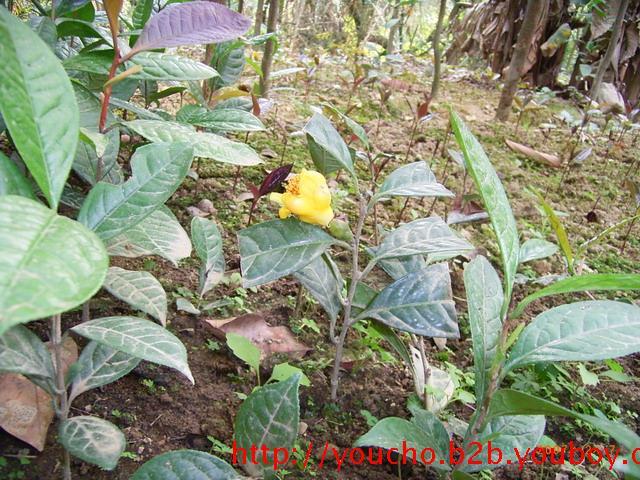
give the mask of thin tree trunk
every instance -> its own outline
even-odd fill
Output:
[[[263,75],[260,80],[260,95],[263,97],[267,97],[270,86],[270,74],[273,61],[273,57],[275,49],[275,43],[274,39],[269,39],[266,44],[261,66]],[[267,24],[267,32],[271,33],[276,31],[278,22],[280,2],[279,0],[270,0]]]
[[[244,0],[238,0],[238,10],[237,8],[238,13],[243,13],[244,7]]]
[[[386,47],[387,53],[392,54],[396,52],[395,45],[395,37],[398,31],[400,23],[399,14],[400,16],[400,5],[398,2],[394,7],[392,12],[392,16],[391,20],[396,20],[396,24],[390,27]]]
[[[442,53],[440,41],[446,10],[447,0],[440,0],[439,14],[437,23],[433,37],[434,61],[434,70],[431,93],[431,97],[432,99],[436,98],[439,90],[440,84],[442,57]]]
[[[514,97],[517,91],[519,81],[524,69],[529,50],[534,39],[541,12],[546,11],[546,5],[549,0],[528,0],[524,18],[518,37],[513,55],[507,71],[505,82],[496,114],[496,119],[503,121],[507,121],[509,117]]]
[[[604,76],[610,65],[622,32],[622,27],[629,0],[622,0],[616,17],[606,53],[600,62],[589,95],[592,100],[595,100],[598,95]]]
[[[255,16],[254,35],[261,35],[261,29],[264,17],[264,0],[258,0]]]

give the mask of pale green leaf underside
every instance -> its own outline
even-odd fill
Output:
[[[165,290],[160,283],[151,273],[144,271],[130,271],[117,267],[110,267],[107,274],[103,287],[114,296],[128,304],[135,309],[145,312],[156,319],[164,326],[166,325],[167,311],[167,298]]]
[[[0,196],[7,195],[16,195],[26,197],[32,199],[36,199],[31,186],[26,178],[22,173],[14,162],[1,152],[0,153]]]
[[[337,267],[331,258],[325,255],[316,258],[310,263],[301,269],[294,273],[295,277],[323,307],[330,319],[335,320],[337,317],[342,307],[342,298],[341,294],[343,286],[343,280],[341,276],[335,277],[340,274]]]
[[[608,301],[587,301],[563,305],[546,311],[538,316],[524,329],[510,352],[509,361],[505,368],[510,369],[537,362],[576,361],[601,360],[623,356],[640,351],[640,307],[620,302]]]
[[[92,340],[141,359],[176,369],[194,383],[193,377],[188,366],[186,349],[180,340],[164,328],[150,321],[134,317],[105,317],[80,324],[72,328],[74,332]]]
[[[258,155],[252,148],[245,144],[232,141],[226,138],[212,133],[202,132],[196,132],[193,127],[175,122],[147,120],[134,120],[124,124],[151,142],[186,142],[192,145],[195,157],[209,158],[219,162],[242,166],[253,166],[263,162]]]
[[[53,379],[53,364],[51,360],[51,354],[39,337],[22,325],[18,325],[10,329],[0,336],[0,372],[21,374],[27,376],[35,376]]]
[[[529,239],[522,244],[520,251],[519,263],[523,263],[535,260],[540,260],[554,255],[558,250],[558,246],[551,242],[541,239]]]
[[[422,197],[432,196],[435,197],[454,197],[455,195],[438,182],[435,176],[424,161],[419,161],[406,165],[404,165],[397,169],[387,176],[382,185],[378,190],[372,200],[374,201],[394,196],[411,197],[409,196]]]
[[[0,285],[0,335],[14,325],[42,318],[74,308],[93,296],[101,286],[107,272],[108,258],[102,242],[91,232],[79,223],[59,215],[37,202],[18,196],[2,196],[0,200]]]
[[[152,213],[142,221],[121,234],[107,241],[107,250],[110,255],[131,258],[150,255],[157,255],[170,261],[174,266],[178,266],[179,261],[190,256],[192,249],[191,241],[188,235],[169,208],[163,205]]]
[[[231,466],[222,460],[205,452],[190,450],[178,450],[158,455],[141,466],[130,479],[133,480],[237,480],[241,478]]]
[[[59,61],[47,45],[25,24],[2,6],[0,14],[0,62],[3,72],[3,79],[0,83],[0,111],[17,149],[51,207],[56,209],[75,156],[79,129],[79,114],[71,84]]]
[[[213,221],[199,217],[193,217],[191,225],[191,234],[195,250],[203,265],[200,270],[200,295],[203,295],[214,287],[219,283],[223,276],[225,268],[225,262],[222,249],[222,238],[219,230],[217,226]]]
[[[97,465],[106,470],[113,470],[117,465],[118,461],[126,446],[126,441],[122,432],[113,424],[100,418],[88,416],[77,416],[64,421],[59,426],[59,441],[72,455],[86,462]]]

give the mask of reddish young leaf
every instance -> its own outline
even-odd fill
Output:
[[[289,175],[294,165],[290,164],[289,165],[285,165],[274,170],[267,175],[260,186],[258,198],[267,194],[275,191],[279,188]]]
[[[150,19],[145,26],[130,55],[145,50],[183,46],[188,45],[218,43],[235,39],[246,32],[252,24],[250,19],[220,4],[204,1],[194,1],[189,3],[171,4]]]

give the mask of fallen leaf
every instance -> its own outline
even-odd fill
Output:
[[[517,152],[541,163],[544,163],[551,166],[555,168],[560,168],[562,163],[559,157],[555,155],[549,154],[535,150],[531,148],[521,144],[511,141],[507,139],[505,141],[507,145],[513,150]]]
[[[201,210],[198,207],[194,206],[190,206],[186,208],[187,213],[193,217],[206,217],[210,215],[208,213]]]
[[[284,326],[277,326],[273,327],[267,324],[263,316],[259,314],[247,314],[236,318],[232,318],[216,320],[203,320],[208,324],[213,327],[214,333],[222,339],[224,339],[227,333],[235,333],[243,336],[248,339],[258,347],[261,351],[261,357],[265,358],[275,353],[285,353],[290,355],[295,358],[299,358],[303,356],[311,349],[296,339],[290,330]]]
[[[196,206],[198,209],[208,214],[212,214],[216,213],[216,210],[211,200],[207,199],[202,199]]]
[[[0,379],[0,427],[15,437],[27,443],[40,451],[44,449],[48,429],[53,419],[55,414],[51,397],[46,391],[32,383],[27,377],[17,374],[1,374]],[[63,341],[62,359],[63,369],[65,376],[70,366],[78,359],[78,347],[70,336]],[[47,342],[47,347],[51,350],[50,342]],[[53,361],[55,365],[55,359],[52,354]]]
[[[273,159],[278,158],[278,154],[276,152],[269,148],[266,148],[261,151],[261,156]]]

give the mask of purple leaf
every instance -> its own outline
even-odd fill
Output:
[[[274,170],[267,175],[263,181],[259,190],[259,198],[278,189],[289,175],[294,165],[290,164],[278,168]]]
[[[235,39],[247,31],[252,23],[250,19],[220,4],[204,1],[194,1],[189,3],[171,4],[150,19],[146,24],[131,53],[132,54],[145,50],[182,46],[186,45],[218,43]]]

